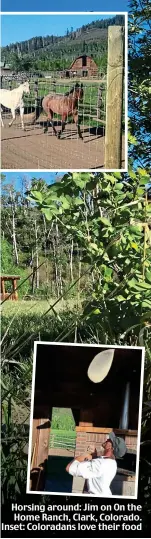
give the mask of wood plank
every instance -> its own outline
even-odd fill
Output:
[[[93,427],[93,423],[89,422],[84,422],[80,421],[79,424],[80,427]]]
[[[14,300],[18,300],[18,291],[16,290],[17,286],[16,279],[12,279],[13,289],[14,292],[13,297]]]
[[[124,67],[124,32],[122,26],[110,26],[108,29],[108,55],[107,78],[107,86],[106,109],[106,123],[105,146],[105,169],[121,169],[122,151],[122,115],[123,93]]]
[[[42,419],[40,420],[40,424],[38,428],[40,432],[39,439],[38,455],[37,456],[38,465],[40,465],[44,463],[47,460],[48,456],[49,447],[50,429],[50,421],[48,417],[48,420],[44,419]]]
[[[76,426],[76,431],[79,432],[103,433],[108,434],[113,431],[115,434],[120,435],[137,436],[137,430],[126,430],[109,428],[101,427],[96,427],[82,426],[78,426],[77,428]]]
[[[1,288],[2,300],[5,299],[5,285],[3,277],[1,279]]]
[[[100,118],[94,117],[92,114],[92,118],[97,121],[97,122],[102,124],[105,125],[106,125],[106,121],[104,120],[98,119]]]
[[[11,275],[10,276],[6,275],[2,275],[1,278],[5,280],[10,280],[14,279],[18,280],[22,277],[19,276]]]
[[[119,467],[117,468],[117,472],[119,475],[123,475],[127,477],[127,481],[130,477],[131,480],[135,480],[135,472],[134,472],[131,470],[123,469]]]
[[[38,427],[40,423],[40,419],[34,419],[33,422],[32,439],[32,453],[31,468],[33,468],[37,467],[37,455],[38,451],[39,437],[39,432]]]
[[[50,418],[40,418],[38,419],[34,419],[33,422],[32,445],[31,473],[30,490],[43,490],[44,488],[46,464],[48,458],[49,450],[50,426]]]

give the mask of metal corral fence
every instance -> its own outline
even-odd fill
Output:
[[[56,94],[61,96],[70,91],[73,86],[76,82],[81,83],[82,80],[84,93],[83,101],[78,103],[79,114],[83,125],[96,126],[97,128],[100,124],[105,125],[106,95],[106,77],[104,76],[101,81],[92,79],[87,81],[82,79],[69,80],[69,79],[63,81],[55,79],[46,79],[46,78],[34,80],[30,79],[30,96],[24,95],[25,114],[25,123],[30,123],[30,117],[26,119],[26,116],[34,112],[35,108],[40,106],[41,98],[48,94]],[[2,87],[11,90],[23,83],[23,79],[22,76],[16,78],[11,80],[4,78]],[[3,113],[4,122],[6,117],[10,117],[10,113],[5,110]],[[43,117],[43,123],[45,123],[44,112],[39,110],[41,117],[41,125]],[[54,118],[57,118],[60,122],[60,116],[54,114]],[[26,74],[26,79],[24,76],[24,80],[28,80],[29,74]],[[17,121],[17,127],[21,127],[21,123]],[[69,117],[67,121],[71,121]],[[32,117],[31,122],[32,124]]]
[[[53,134],[52,126],[49,127],[48,132],[44,134],[44,130],[47,118],[41,107],[41,98],[48,94],[56,94],[61,96],[70,90],[76,82],[82,83],[80,79],[68,80],[40,79],[36,81],[30,79],[30,95],[24,95],[24,115],[25,133],[21,128],[21,122],[19,112],[16,116],[16,120],[8,131],[8,124],[12,115],[7,109],[3,110],[2,114],[4,125],[7,129],[2,129],[2,135],[5,139],[2,143],[2,168],[25,168],[66,169],[93,169],[103,167],[104,157],[105,116],[106,104],[106,77],[102,81],[92,80],[82,80],[84,93],[83,101],[78,103],[79,120],[83,141],[78,138],[77,128],[71,116],[66,119],[66,126],[60,141]],[[11,80],[11,88],[9,81],[3,81],[3,87],[12,89],[18,86],[22,83],[22,79]],[[60,131],[61,119],[60,115],[54,114],[54,122],[56,129]],[[35,122],[35,110],[37,119]]]

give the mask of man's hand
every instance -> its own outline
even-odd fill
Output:
[[[78,456],[80,457],[76,457],[76,460],[79,460],[77,461],[82,462],[86,460],[92,460],[92,454],[88,452],[84,453],[85,454]]]
[[[88,453],[86,453],[82,455],[78,456],[67,465],[66,470],[68,473],[69,471],[70,466],[72,463],[72,461],[73,463],[75,459],[76,460],[79,462],[82,462],[90,460],[92,460],[92,454],[87,452]]]
[[[88,452],[85,454],[85,459],[83,460],[92,460],[92,454]]]

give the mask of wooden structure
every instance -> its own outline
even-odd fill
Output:
[[[121,26],[110,26],[108,29],[108,54],[107,77],[107,85],[106,108],[106,119],[105,142],[105,169],[121,169],[122,153],[122,118],[123,96],[124,72],[124,28]]]
[[[4,299],[18,300],[18,293],[16,289],[17,287],[17,282],[20,278],[20,276],[12,275],[2,275],[1,277],[0,275],[1,285],[1,301],[6,300]],[[9,281],[11,283],[10,286],[10,292],[6,292],[5,287],[5,283]]]
[[[85,54],[76,58],[71,65],[69,69],[69,74],[72,73],[77,72],[75,73],[79,76],[93,76],[97,75],[98,71],[98,68],[95,62],[91,56],[88,56]]]
[[[96,353],[106,348],[97,348],[89,345],[81,346],[37,343],[37,350],[33,424],[32,441],[31,472],[31,490],[44,490],[47,468],[47,460],[53,458],[51,449],[51,457],[48,457],[52,410],[53,407],[71,408],[75,422],[76,438],[75,456],[86,451],[89,444],[94,444],[99,452],[103,441],[105,441],[112,430],[118,435],[124,437],[127,447],[127,452],[124,458],[118,460],[118,472],[113,487],[113,493],[129,495],[134,495],[138,421],[141,363],[141,350],[126,348],[119,348],[115,349],[114,359],[110,370],[107,376],[101,383],[95,384],[89,380],[87,374],[88,366]],[[126,383],[130,383],[130,394],[128,427],[125,431],[119,427],[125,392]],[[84,487],[83,482],[75,477],[72,484],[72,492],[80,492]]]
[[[8,64],[5,63],[7,62],[0,62],[0,63],[1,76],[5,75],[9,75],[12,74],[12,69],[10,65]]]

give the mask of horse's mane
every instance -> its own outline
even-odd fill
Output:
[[[75,88],[73,87],[74,88],[70,88],[72,89],[64,94],[65,96],[69,96],[69,95],[73,94]]]
[[[69,96],[71,93],[72,95],[75,90],[80,88],[80,87],[79,83],[76,83],[75,86],[74,86],[69,90],[71,91],[69,91],[64,94],[65,96]],[[81,89],[83,86],[83,84],[81,84]]]

